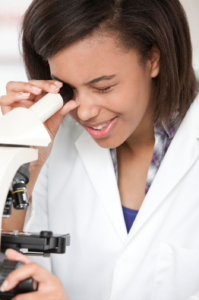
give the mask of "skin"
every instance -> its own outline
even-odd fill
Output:
[[[100,146],[106,148],[117,147],[125,142],[132,148],[139,143],[147,140],[153,130],[152,112],[153,88],[151,78],[157,76],[160,68],[156,64],[159,59],[159,51],[154,47],[146,63],[141,65],[139,55],[136,51],[132,49],[128,51],[118,47],[114,39],[108,36],[94,37],[79,42],[59,52],[49,60],[51,74],[70,84],[73,88],[80,104],[77,110],[70,112],[70,114],[80,125],[97,123],[109,120],[115,117],[118,117],[117,123],[113,131],[108,137],[100,139],[94,139]],[[115,75],[112,79],[106,80],[101,80],[95,83],[89,83],[98,77]]]
[[[30,164],[31,179],[28,188],[30,198],[35,183],[42,167],[50,153],[55,135],[64,116],[68,113],[82,126],[106,122],[116,117],[116,123],[109,135],[103,138],[93,138],[100,147],[111,148],[117,147],[118,165],[118,173],[119,177],[118,184],[122,205],[134,209],[139,209],[143,201],[147,174],[152,156],[154,144],[153,101],[154,90],[153,79],[158,75],[160,54],[157,47],[153,46],[146,59],[142,64],[138,51],[133,49],[127,50],[122,45],[118,46],[118,42],[114,36],[94,34],[93,36],[78,42],[59,52],[49,59],[51,74],[72,86],[74,90],[74,99],[69,102],[57,113],[44,123],[51,136],[52,142],[48,148],[39,148],[39,160]],[[33,80],[27,83],[21,82],[10,82],[7,86],[7,95],[0,98],[0,103],[3,115],[17,106],[29,107],[47,92],[57,93],[61,85],[54,80],[50,81],[39,81]],[[3,228],[7,230],[17,229],[22,231],[24,219],[24,213],[19,216],[19,212],[15,211],[9,221],[3,220]],[[16,284],[16,278],[21,278],[27,274],[25,268],[21,268],[7,278],[10,285]],[[38,271],[44,272],[35,265],[33,269],[30,268],[29,276],[36,276]],[[60,285],[56,284],[52,294],[56,298]],[[49,299],[47,292],[42,299]],[[65,293],[60,299],[67,299]],[[33,295],[31,299],[40,299]],[[48,280],[49,275],[42,277]]]
[[[73,86],[75,94],[80,104],[78,108],[69,113],[80,125],[87,125],[89,126],[110,120],[117,117],[117,121],[111,133],[104,138],[94,138],[95,142],[100,146],[106,148],[112,148],[117,147],[118,165],[118,182],[122,205],[134,209],[138,210],[140,207],[144,198],[146,178],[149,166],[152,158],[154,143],[153,104],[153,93],[154,88],[152,79],[158,75],[159,71],[159,60],[160,56],[158,48],[153,46],[145,63],[142,63],[138,52],[133,49],[128,50],[118,46],[113,38],[108,36],[93,36],[95,37],[81,41],[59,52],[49,60],[51,74]]]

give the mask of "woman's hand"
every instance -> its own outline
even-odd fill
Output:
[[[20,261],[24,262],[24,265],[13,271],[9,274],[4,282],[1,286],[1,291],[4,292],[12,289],[20,282],[18,281],[24,280],[31,277],[38,282],[38,291],[36,291],[24,294],[20,294],[14,297],[13,300],[69,300],[69,299],[59,279],[55,276],[39,265],[31,261],[28,257],[23,255],[12,249],[8,249],[6,252],[6,255],[9,260]]]
[[[14,108],[18,107],[22,107],[29,108],[36,102],[42,98],[46,93],[54,93],[54,94],[58,93],[63,84],[55,80],[50,80],[46,81],[42,80],[31,80],[28,82],[9,82],[6,87],[7,95],[0,97],[0,102],[2,113],[5,114],[12,110]],[[39,157],[37,161],[31,164],[33,165],[42,167],[49,155],[52,147],[53,140],[64,117],[69,111],[77,107],[78,104],[74,99],[70,101],[61,109],[47,120],[44,124],[49,133],[50,137],[51,137],[52,141],[48,147],[39,147]]]

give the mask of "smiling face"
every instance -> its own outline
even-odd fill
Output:
[[[73,87],[75,96],[78,100],[80,104],[78,108],[70,112],[71,116],[90,133],[94,139],[101,147],[110,148],[117,147],[126,141],[133,142],[133,140],[147,138],[153,129],[153,82],[152,78],[157,76],[159,71],[159,51],[154,46],[149,54],[145,63],[140,63],[140,57],[137,51],[132,49],[128,50],[118,46],[115,37],[106,36],[97,34],[78,42],[62,50],[49,59],[49,63],[52,75],[69,84]]]

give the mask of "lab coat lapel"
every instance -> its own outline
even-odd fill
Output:
[[[147,221],[166,198],[171,191],[188,171],[197,159],[199,155],[199,105],[197,99],[192,105],[180,126],[164,158],[153,182],[146,196],[135,221],[130,231],[127,242],[132,239],[139,230]]]
[[[90,179],[113,225],[122,242],[124,242],[127,236],[127,233],[124,221],[121,205],[120,197],[117,185],[116,177],[114,172],[112,160],[111,159],[110,150],[100,147],[85,130],[78,139],[75,144],[84,165]]]

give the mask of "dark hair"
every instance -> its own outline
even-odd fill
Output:
[[[22,51],[27,73],[29,79],[50,79],[50,69],[47,60],[59,51],[75,42],[93,34],[95,31],[101,29],[117,33],[124,46],[130,48],[134,48],[138,50],[143,59],[154,44],[160,49],[160,70],[159,75],[155,78],[156,94],[154,101],[154,115],[155,121],[168,123],[171,119],[173,113],[179,111],[178,121],[182,119],[196,96],[198,87],[192,64],[192,49],[189,28],[184,10],[178,0],[47,0],[33,0],[25,14],[22,26]]]

